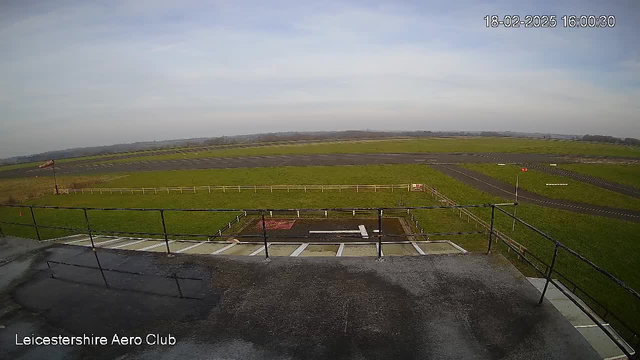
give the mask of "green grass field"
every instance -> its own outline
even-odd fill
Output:
[[[218,157],[230,157],[272,155],[316,154],[357,153],[462,153],[466,152],[479,153],[535,153],[613,156],[640,157],[640,152],[638,148],[615,145],[570,141],[505,138],[429,138],[423,139],[360,141],[264,146],[248,148],[234,148],[149,156],[144,156],[125,159],[101,161],[97,163],[115,163],[141,161],[184,159]]]
[[[634,210],[640,210],[640,199],[604,189],[563,176],[555,175],[551,175],[534,169],[530,169],[526,172],[521,172],[521,166],[517,165],[511,165],[499,166],[496,164],[464,164],[463,167],[479,172],[492,177],[510,185],[515,186],[516,176],[519,176],[519,188],[543,195],[551,198],[567,200],[597,205]],[[552,184],[554,183],[567,183],[569,186],[548,186],[545,184]]]
[[[640,189],[640,164],[630,165],[606,164],[560,164],[558,167],[583,174],[590,175],[617,182],[623,184],[631,185]]]
[[[173,186],[236,184],[321,184],[426,183],[462,204],[495,203],[503,200],[477,190],[424,165],[381,165],[376,166],[296,167],[245,169],[144,172],[136,173],[99,185],[104,187]],[[263,192],[178,194],[68,195],[43,197],[27,203],[31,204],[91,207],[250,208],[291,208],[396,206],[402,193],[405,205],[434,205],[434,200],[426,193],[386,192],[290,192]],[[517,208],[519,216],[585,256],[635,288],[640,290],[640,270],[634,264],[640,263],[640,243],[637,235],[640,231],[640,224],[529,205],[522,205]],[[637,303],[629,300],[628,295],[594,272],[562,253],[558,261],[558,269],[615,312],[623,316],[640,330],[640,310]],[[156,212],[91,211],[89,216],[93,229],[129,232],[144,231],[162,233],[160,214]],[[212,234],[237,214],[185,213],[167,212],[166,216],[168,232]],[[416,215],[426,232],[475,231],[474,225],[450,210],[416,211]],[[530,251],[549,262],[554,248],[550,242],[520,225],[512,233],[510,217],[497,213],[496,226],[527,247]],[[36,209],[35,213],[40,225],[51,225],[82,228],[86,227],[82,211]],[[472,235],[463,237],[445,237],[472,251],[483,251],[487,245],[486,235]],[[3,220],[28,224],[32,221],[27,210],[19,217],[19,210],[2,208],[0,214]],[[33,230],[27,227],[2,225],[6,234],[35,237]],[[59,230],[43,230],[43,236],[52,237],[70,233]],[[490,215],[490,209],[476,209],[475,213],[488,220]]]

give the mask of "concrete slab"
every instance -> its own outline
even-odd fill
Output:
[[[263,245],[251,244],[238,244],[220,253],[220,255],[248,255],[254,252],[259,249],[264,247]]]
[[[365,256],[363,257],[377,256],[377,250],[376,245],[373,244],[361,245],[345,244],[341,257],[356,257]]]
[[[544,298],[549,301],[585,338],[596,351],[605,359],[612,358],[617,358],[625,355],[622,351],[608,335],[576,305],[562,292],[552,283],[550,282]],[[599,323],[608,327],[614,334],[618,334],[596,314],[581,300],[566,288],[560,285],[568,293],[594,316]],[[529,282],[541,293],[546,282],[545,278],[528,278]],[[617,336],[618,340],[621,337]]]
[[[312,244],[307,247],[299,256],[304,257],[315,257],[319,256],[330,257],[335,257],[339,248],[339,245],[318,245]]]
[[[434,243],[416,242],[417,246],[422,249],[425,254],[445,254],[462,253],[461,251],[450,244],[445,242],[439,243]]]
[[[149,246],[160,243],[158,242],[160,241],[152,240],[146,240],[142,242],[137,242],[131,245],[120,248],[118,249],[125,250],[138,250],[149,247]]]
[[[226,246],[231,245],[226,242],[214,242],[212,241],[190,249],[182,251],[181,253],[188,254],[210,254],[216,251],[221,249]]]
[[[289,256],[301,245],[270,245],[268,249],[269,249],[269,256]],[[264,255],[264,252],[261,252],[260,255]]]
[[[409,244],[383,244],[382,247],[385,256],[416,256],[421,255],[417,251],[412,244],[408,243]]]

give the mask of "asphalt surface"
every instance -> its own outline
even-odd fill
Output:
[[[606,207],[545,197],[539,194],[520,189],[518,191],[518,203],[529,203],[542,206],[571,211],[585,214],[601,216],[618,219],[636,222],[640,222],[640,211],[631,210]],[[499,196],[509,201],[515,201],[515,192],[513,184],[508,184],[479,172],[454,165],[431,165],[431,167],[467,184],[494,195]]]
[[[574,327],[549,302],[537,307],[539,292],[501,255],[426,256],[389,258],[383,261],[360,258],[280,258],[269,261],[248,257],[224,257],[181,255],[169,258],[162,254],[105,250],[94,251],[83,247],[54,245],[43,251],[23,255],[32,262],[26,267],[11,272],[15,280],[0,290],[11,309],[0,316],[0,352],[6,358],[19,359],[232,359],[598,359],[598,355]],[[71,335],[105,336],[111,341],[114,335],[146,337],[148,333],[177,339],[175,345],[87,346],[15,346],[16,337]],[[105,271],[62,265],[54,265],[49,271],[43,261],[50,260],[96,267],[96,253]]]
[[[445,154],[409,153],[398,153],[396,154],[328,154],[231,157],[143,161],[109,164],[87,164],[65,163],[56,166],[56,173],[61,175],[66,174],[89,174],[144,171],[202,169],[249,168],[285,166],[312,166],[397,164],[443,163],[447,164],[466,163],[492,163],[498,161],[513,163],[566,163],[575,162],[572,158],[562,156],[538,154]],[[37,176],[49,176],[53,173],[51,168],[23,168],[0,172],[0,178],[30,177]]]
[[[632,186],[618,183],[593,176],[582,174],[564,169],[536,164],[525,164],[529,167],[554,175],[558,175],[568,177],[572,179],[590,184],[612,191],[638,198],[640,198],[640,190]]]

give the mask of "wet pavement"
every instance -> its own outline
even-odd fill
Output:
[[[571,324],[549,302],[536,307],[539,293],[507,260],[498,255],[393,256],[380,261],[358,257],[274,257],[270,262],[261,258],[179,254],[169,258],[163,253],[104,249],[93,250],[83,246],[54,244],[45,249],[25,254],[13,261],[32,260],[2,291],[2,297],[13,303],[13,309],[0,317],[0,350],[8,358],[37,359],[114,359],[234,358],[251,359],[562,359],[570,358],[597,359],[598,355]],[[149,334],[175,338],[175,345],[87,346],[15,346],[16,336],[66,335],[119,336],[139,336],[144,339]]]

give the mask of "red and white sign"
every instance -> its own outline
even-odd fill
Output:
[[[525,167],[521,168],[522,173],[523,172],[527,172],[528,170],[528,168],[523,168]]]
[[[411,191],[424,191],[424,184],[411,184]]]
[[[54,160],[50,160],[40,165],[39,168],[46,168],[54,165]]]

